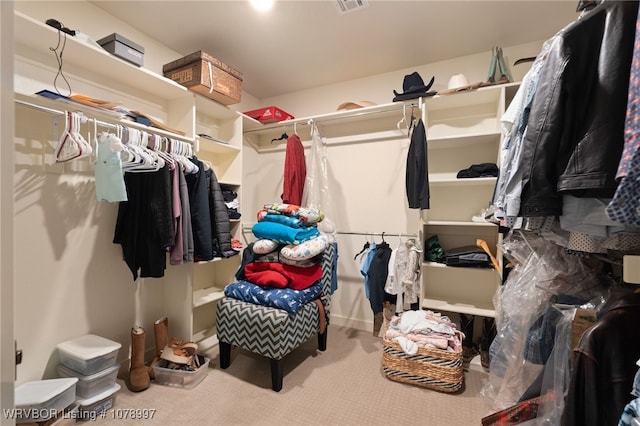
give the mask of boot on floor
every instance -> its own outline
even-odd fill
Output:
[[[163,349],[167,346],[169,342],[168,323],[168,317],[162,317],[154,322],[154,336],[155,350],[154,359],[151,363],[148,369],[148,374],[151,380],[155,380],[155,376],[153,367],[158,364]]]
[[[165,346],[167,346],[169,342],[168,331],[168,317],[164,317],[159,319],[154,322],[155,353],[155,357],[159,358]]]
[[[139,392],[147,389],[150,385],[150,380],[147,368],[144,363],[145,341],[145,330],[141,327],[137,326],[131,329],[131,357],[129,375],[125,383],[130,391],[135,392]]]

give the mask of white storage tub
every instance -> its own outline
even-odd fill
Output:
[[[90,398],[112,388],[116,382],[117,376],[120,366],[117,364],[100,371],[92,375],[83,375],[61,364],[57,366],[58,377],[74,377],[78,378],[78,382],[76,385],[76,394],[78,398]]]
[[[113,386],[105,391],[90,398],[82,399],[76,399],[76,402],[79,406],[78,419],[86,420],[87,419],[96,419],[98,415],[107,411],[115,405],[115,400],[117,392],[122,388],[117,382]]]
[[[80,374],[85,375],[92,375],[97,373],[116,364],[118,352],[121,347],[120,343],[95,335],[90,334],[61,343],[57,345],[60,357],[60,363]]]
[[[15,388],[15,419],[16,423],[26,423],[47,421],[54,418],[66,408],[73,404],[76,398],[76,389],[77,378],[58,378],[27,382],[20,385]]]

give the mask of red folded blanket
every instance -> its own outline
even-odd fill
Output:
[[[302,290],[308,288],[321,278],[322,274],[322,267],[318,264],[308,267],[301,267],[275,262],[249,262],[244,269],[246,280],[258,285],[280,288],[291,288],[297,290]]]

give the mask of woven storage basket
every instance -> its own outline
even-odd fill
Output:
[[[392,380],[416,385],[444,392],[455,392],[462,388],[464,377],[462,351],[454,352],[438,349],[420,347],[415,355],[407,355],[398,344],[383,337],[383,354],[382,361],[383,369],[388,378]]]

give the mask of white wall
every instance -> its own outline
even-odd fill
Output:
[[[10,143],[3,143],[0,147],[0,222],[0,406],[2,410],[13,407],[14,403],[15,356],[14,337],[14,241],[13,214],[13,148]],[[14,6],[13,1],[2,1],[0,7],[0,141],[11,141],[14,127],[13,100],[13,22]],[[0,416],[0,424],[5,425],[13,424],[14,420]]]
[[[333,144],[328,135],[340,136],[334,127],[338,123],[320,122],[321,133],[328,137],[327,149],[329,185],[337,230],[345,232],[402,233],[419,233],[419,211],[408,208],[405,187],[405,167],[409,138],[397,132],[397,138]],[[434,90],[446,88],[451,75],[463,73],[470,82],[486,81],[491,55],[488,51],[469,56],[341,83],[262,100],[263,105],[276,105],[298,118],[333,112],[341,102],[367,100],[380,104],[391,103],[394,89],[402,93],[403,76],[417,70],[425,82],[435,75]],[[334,295],[331,314],[333,323],[368,330],[372,329],[373,316],[364,292],[363,278],[359,271],[359,261],[353,260],[368,238],[364,236],[339,235],[339,291]],[[280,151],[258,152],[250,145],[244,146],[243,212],[247,222],[252,220],[256,211],[265,203],[280,201],[284,163],[284,143],[280,143]],[[541,41],[517,46],[503,46],[504,54],[514,81],[520,81],[532,63],[512,66],[517,58],[536,56],[542,45]],[[402,118],[403,111],[399,110],[396,120],[389,123],[388,131],[397,130],[394,124]],[[396,237],[386,237],[392,248],[401,241]],[[305,142],[309,142],[301,135],[309,133],[304,124],[297,130]],[[283,125],[283,129],[292,134],[292,126]],[[349,127],[339,126],[346,132],[354,132]]]
[[[16,107],[15,177],[15,335],[24,353],[24,360],[18,371],[18,382],[53,377],[57,360],[56,343],[87,333],[95,333],[120,342],[123,346],[119,358],[127,359],[131,326],[138,323],[147,329],[147,349],[153,346],[152,322],[162,315],[162,289],[156,280],[140,280],[135,283],[121,258],[120,247],[112,243],[117,206],[96,202],[91,175],[48,166],[52,147],[52,118],[41,112]],[[336,223],[341,231],[397,232],[416,232],[418,216],[416,211],[407,209],[404,193],[404,163],[408,146],[406,138],[378,142],[337,145],[328,147],[329,173]],[[414,70],[400,70],[396,72],[268,99],[259,100],[247,93],[243,93],[243,102],[233,107],[240,111],[266,105],[278,105],[299,117],[333,111],[344,100],[369,100],[384,104],[392,100],[392,89],[401,90],[403,76]],[[63,23],[96,39],[116,31],[146,46],[145,67],[160,74],[162,64],[181,56],[84,1],[56,2],[16,2],[16,9],[43,21],[51,17],[64,17]],[[363,293],[362,280],[352,259],[365,241],[364,237],[340,237],[339,289],[333,301],[332,321],[366,329],[370,328],[371,314]],[[245,145],[244,154],[242,198],[243,221],[251,221],[257,209],[265,202],[277,201],[281,192],[284,151],[261,155]],[[426,79],[436,75],[436,89],[444,87],[450,75],[462,72],[471,80],[485,80],[490,56],[488,51],[477,55],[415,68]],[[510,65],[516,57],[536,55],[540,42],[504,49]],[[525,70],[512,66],[513,74],[519,79]],[[398,242],[392,238],[387,239],[393,245]]]

